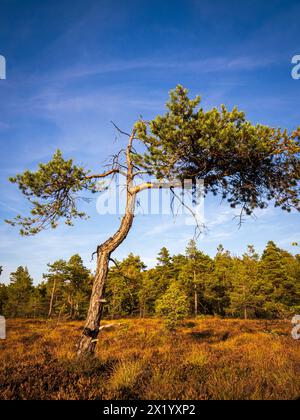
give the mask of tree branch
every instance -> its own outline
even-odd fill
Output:
[[[112,169],[110,170],[100,174],[95,174],[87,176],[86,175],[86,179],[95,179],[104,178],[108,176],[116,173],[120,173],[120,170],[118,169]]]
[[[115,128],[116,128],[119,133],[125,135],[129,137],[131,137],[131,134],[130,134],[126,132],[125,132],[118,127],[112,120],[111,122]]]

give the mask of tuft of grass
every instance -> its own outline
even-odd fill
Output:
[[[208,361],[208,357],[206,353],[202,351],[197,348],[193,348],[192,350],[187,356],[185,360],[185,362],[188,366],[189,365],[197,367],[203,367],[207,365]]]
[[[140,360],[135,361],[121,361],[117,366],[113,368],[113,372],[110,378],[110,388],[115,391],[128,390],[132,390],[135,386],[142,371],[142,364]]]

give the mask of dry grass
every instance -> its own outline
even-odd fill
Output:
[[[169,333],[165,331],[160,321],[155,319],[135,320],[120,320],[120,326],[106,329],[102,332],[96,359],[78,363],[74,357],[75,344],[83,325],[79,322],[58,323],[54,321],[34,320],[8,320],[8,336],[6,341],[0,341],[0,399],[297,399],[300,395],[300,342],[292,339],[290,335],[291,326],[289,322],[269,322],[267,326],[264,321],[249,321],[209,319],[193,320],[183,323],[176,333]]]

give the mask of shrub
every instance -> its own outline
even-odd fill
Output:
[[[188,302],[188,298],[185,292],[181,288],[180,284],[173,282],[162,297],[156,301],[156,314],[164,319],[166,324],[167,328],[171,330],[177,326],[178,322],[184,319],[188,314],[189,307]]]

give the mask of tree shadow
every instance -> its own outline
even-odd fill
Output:
[[[230,338],[230,334],[229,332],[225,332],[218,334],[217,334],[211,330],[200,331],[193,331],[189,333],[189,334],[194,341],[205,341],[210,343],[224,341],[228,340]]]

